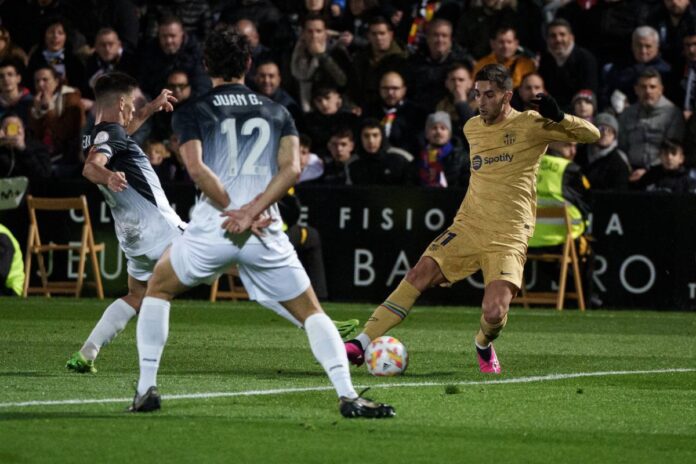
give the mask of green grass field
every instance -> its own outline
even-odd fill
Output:
[[[313,360],[304,334],[268,311],[250,303],[217,303],[178,301],[173,306],[169,339],[157,381],[164,396],[162,411],[141,415],[125,413],[138,372],[134,322],[99,356],[96,376],[70,373],[63,367],[70,354],[79,348],[108,302],[65,299],[0,299],[0,463],[206,462],[399,463],[480,462],[677,463],[696,462],[696,313],[597,311],[587,312],[513,309],[508,326],[496,345],[504,374],[496,377],[479,374],[472,343],[480,312],[475,308],[419,307],[392,333],[406,344],[412,360],[405,376],[383,380],[369,375],[364,368],[353,370],[356,385],[373,387],[368,396],[395,405],[398,417],[390,420],[345,420],[339,414],[335,395],[320,367]],[[370,306],[329,304],[326,309],[334,319],[365,318],[371,310]]]

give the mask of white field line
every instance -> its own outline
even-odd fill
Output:
[[[668,369],[621,371],[586,372],[563,374],[554,374],[493,380],[448,382],[420,382],[388,383],[368,385],[372,388],[395,388],[424,387],[453,385],[460,386],[514,384],[541,382],[591,377],[601,377],[631,375],[642,375],[696,372],[696,368],[670,368]],[[249,396],[278,395],[282,394],[333,390],[332,386],[321,386],[319,387],[306,387],[240,391],[236,392],[219,392],[161,395],[164,400],[204,399]],[[128,403],[133,398],[105,398],[103,399],[79,399],[57,400],[29,401],[0,403],[0,408],[24,407],[33,406],[74,405],[116,403]],[[369,387],[364,385],[357,388]]]

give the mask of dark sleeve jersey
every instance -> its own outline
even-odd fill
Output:
[[[128,183],[127,188],[121,192],[113,192],[103,185],[98,185],[111,209],[115,224],[116,233],[121,247],[127,256],[133,257],[143,255],[160,245],[162,241],[171,241],[186,226],[170,205],[165,195],[158,178],[145,154],[133,139],[129,136],[121,125],[114,123],[100,123],[95,126],[90,135],[86,135],[83,140],[83,147],[87,153],[93,145],[97,151],[109,159],[105,167],[111,170],[124,172]]]
[[[221,180],[231,199],[230,207],[235,208],[242,206],[264,190],[278,170],[277,155],[281,137],[298,134],[294,122],[287,109],[267,98],[255,93],[243,85],[230,84],[219,86],[197,99],[188,103],[175,112],[172,122],[173,129],[181,144],[194,140],[202,141],[203,161]]]

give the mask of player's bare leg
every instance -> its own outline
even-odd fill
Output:
[[[109,343],[124,329],[127,324],[138,312],[147,287],[147,282],[140,281],[128,274],[128,294],[114,301],[108,306],[79,351],[73,354],[66,364],[67,368],[74,371],[84,373],[88,372],[97,373],[94,363],[101,348]]]
[[[162,353],[168,337],[170,302],[178,294],[189,288],[180,282],[172,267],[169,248],[160,259],[156,265],[141,306],[136,332],[140,369],[140,375],[134,400],[129,410],[133,412],[149,412],[160,408],[160,398],[156,386],[157,373]]]
[[[383,335],[400,323],[408,314],[420,295],[427,289],[448,282],[435,259],[428,256],[422,256],[417,263],[407,274],[397,287],[383,303],[376,308],[364,326],[363,332],[354,339],[346,342],[345,346],[350,362],[358,366],[364,363],[364,352],[371,340]]]
[[[339,334],[333,322],[323,311],[311,285],[307,290],[294,299],[280,303],[304,326],[313,355],[324,369],[332,383],[339,397],[339,407],[343,416],[350,418],[354,417],[385,418],[394,416],[395,412],[391,406],[374,402],[358,396],[352,384],[346,352]]]
[[[494,349],[492,343],[499,335],[505,326],[510,303],[516,294],[518,289],[515,285],[510,282],[502,280],[495,280],[486,285],[482,306],[482,314],[480,322],[480,328],[475,338],[475,343],[481,372],[488,373],[500,373],[501,369]]]

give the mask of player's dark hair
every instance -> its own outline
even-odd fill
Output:
[[[550,22],[546,28],[547,34],[548,36],[548,33],[552,28],[557,27],[563,27],[567,29],[569,33],[573,33],[572,27],[571,25],[566,19],[562,18],[556,18]]]
[[[656,68],[652,67],[647,67],[641,72],[636,81],[637,82],[641,79],[648,79],[655,78],[659,80],[661,84],[662,82],[662,77],[658,70]]]
[[[475,81],[489,81],[495,84],[500,90],[509,91],[513,90],[513,82],[509,72],[505,66],[498,64],[488,64],[476,73]]]
[[[138,83],[134,78],[127,74],[120,72],[110,72],[98,78],[95,84],[94,92],[97,100],[101,100],[110,96],[129,94],[138,87]]]
[[[238,33],[231,27],[227,27],[214,30],[209,36],[206,42],[204,56],[209,76],[221,78],[225,81],[229,81],[234,78],[239,79],[245,75],[247,69],[247,65],[251,57],[251,48],[248,40],[245,36]]]

